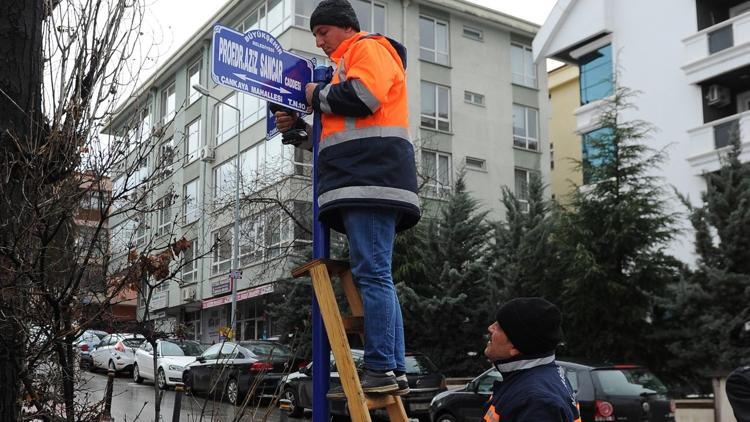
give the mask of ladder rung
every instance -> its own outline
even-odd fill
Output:
[[[344,326],[345,331],[348,333],[354,333],[359,334],[364,332],[364,318],[360,316],[350,316],[348,317],[342,317],[342,321]]]
[[[369,410],[375,409],[384,408],[391,404],[395,404],[396,400],[394,396],[389,394],[370,394],[366,396],[367,405]]]
[[[329,273],[339,275],[349,270],[349,264],[347,261],[327,259],[314,259],[291,271],[294,278],[298,278],[307,275],[311,268],[317,265],[322,264],[326,265]]]

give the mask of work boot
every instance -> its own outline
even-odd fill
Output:
[[[399,389],[399,385],[392,371],[383,373],[365,369],[359,375],[362,389],[365,394],[380,393],[396,393]],[[342,385],[330,388],[326,396],[329,400],[342,400],[346,398]],[[408,393],[408,382],[406,386]]]
[[[396,390],[393,394],[398,396],[402,396],[407,394],[410,392],[410,388],[408,382],[408,380],[405,374],[401,374],[401,375],[396,376],[397,386],[398,384],[398,390]]]

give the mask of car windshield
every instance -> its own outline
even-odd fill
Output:
[[[128,338],[122,340],[125,346],[130,347],[139,347],[145,340],[146,339],[140,338]]]
[[[240,343],[240,345],[250,350],[254,354],[258,356],[268,357],[272,355],[275,358],[287,358],[291,355],[291,351],[285,346],[280,344],[272,343],[263,343],[248,342],[244,343]]]
[[[437,368],[426,356],[422,355],[408,355],[405,360],[406,368],[406,373],[410,375],[423,375],[438,372]]]
[[[175,342],[165,341],[161,343],[161,350],[162,356],[199,356],[203,351],[202,347],[198,343],[189,341]]]
[[[638,396],[644,394],[663,394],[667,393],[667,388],[655,375],[645,368],[636,368],[620,368],[596,370],[592,371],[592,373],[599,383],[604,393],[609,395],[632,396]]]

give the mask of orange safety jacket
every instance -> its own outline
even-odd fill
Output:
[[[340,209],[349,207],[371,207],[392,208],[401,212],[396,229],[400,231],[413,226],[419,221],[420,213],[413,145],[410,140],[408,126],[408,103],[406,81],[406,50],[402,45],[382,35],[361,32],[342,42],[330,57],[337,64],[330,84],[320,83],[313,94],[313,109],[321,113],[322,128],[316,172],[318,192],[319,218],[336,231],[345,232],[339,213]]]

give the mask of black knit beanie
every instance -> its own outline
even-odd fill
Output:
[[[310,27],[311,31],[318,25],[330,25],[345,28],[351,27],[358,32],[360,31],[360,26],[355,12],[348,0],[323,0],[314,10],[310,18]]]
[[[559,309],[553,304],[542,298],[536,297],[516,298],[502,305],[497,312],[496,318],[498,323],[516,349],[525,355],[541,354],[553,352],[562,338],[561,322],[562,318]]]

